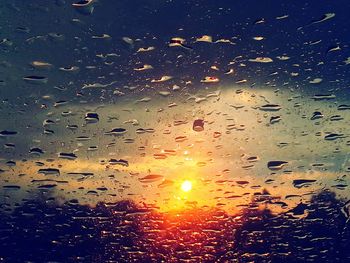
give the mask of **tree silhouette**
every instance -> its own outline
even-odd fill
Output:
[[[266,192],[256,196],[239,215],[228,215],[225,211],[215,208],[209,209],[193,208],[182,211],[163,213],[136,204],[128,199],[114,203],[99,203],[94,207],[81,205],[74,199],[60,205],[51,198],[44,197],[28,199],[11,211],[2,211],[0,225],[0,258],[7,262],[23,262],[27,261],[40,262],[54,261],[65,262],[106,262],[110,261],[123,262],[177,262],[181,259],[191,262],[342,262],[350,262],[350,234],[346,214],[341,211],[346,202],[336,198],[335,194],[329,191],[324,191],[311,198],[310,202],[301,204],[285,213],[273,214],[267,206],[276,200]]]

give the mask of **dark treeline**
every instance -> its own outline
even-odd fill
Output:
[[[346,214],[342,212],[345,202],[336,198],[334,193],[325,191],[314,196],[309,204],[301,204],[286,213],[275,215],[267,208],[258,208],[259,204],[270,201],[266,198],[253,200],[240,215],[232,216],[219,209],[206,210],[194,208],[178,213],[162,213],[136,205],[131,201],[123,201],[112,204],[99,203],[96,207],[84,206],[72,201],[59,205],[46,199],[29,199],[12,212],[1,212],[0,231],[0,258],[5,262],[132,262],[179,262],[186,259],[190,262],[350,262],[350,232]]]

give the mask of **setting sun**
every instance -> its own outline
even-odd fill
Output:
[[[192,187],[192,183],[190,181],[186,180],[181,184],[181,188],[184,192],[188,192],[191,191]]]

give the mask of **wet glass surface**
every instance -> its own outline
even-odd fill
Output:
[[[350,262],[349,148],[350,98],[349,2],[344,0],[334,1],[225,1],[91,0],[83,1],[61,0],[1,0],[0,5],[0,228],[0,261],[9,262]]]

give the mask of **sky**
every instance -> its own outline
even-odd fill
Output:
[[[81,203],[95,205],[98,201],[114,202],[125,199],[155,205],[161,212],[188,206],[219,207],[234,213],[249,203],[253,195],[267,190],[276,200],[272,211],[280,212],[294,207],[301,202],[308,202],[312,195],[324,189],[330,189],[340,196],[347,198],[349,164],[347,124],[349,120],[348,74],[350,61],[346,1],[326,2],[311,1],[304,3],[261,1],[183,1],[138,1],[133,4],[128,1],[92,1],[85,7],[76,6],[75,2],[60,0],[48,4],[41,1],[4,1],[0,5],[1,37],[0,142],[2,203],[20,202],[34,191],[48,191],[61,200],[78,199]],[[194,120],[204,120],[203,131],[193,130]],[[192,183],[192,191],[181,191],[181,184],[187,180]]]

